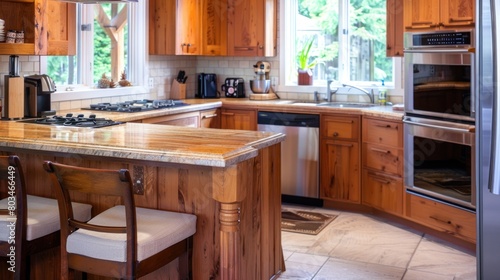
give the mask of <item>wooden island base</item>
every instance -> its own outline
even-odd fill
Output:
[[[17,154],[22,159],[29,193],[49,197],[54,197],[48,176],[42,168],[43,161],[48,160],[68,164],[88,167],[114,169],[125,168],[130,170],[135,182],[136,206],[190,213],[197,215],[197,231],[194,236],[192,265],[193,271],[193,279],[270,279],[284,271],[280,225],[281,216],[280,175],[280,143],[257,150],[258,156],[227,167],[216,167],[117,159],[106,157],[87,156],[59,153],[54,157],[54,153],[3,147],[3,154]],[[59,250],[53,249],[36,255],[31,262],[32,279],[59,279]],[[77,201],[92,204],[93,215],[121,202],[114,198],[105,199],[88,196],[78,196]],[[177,279],[178,264],[176,259],[170,264],[142,279]],[[2,261],[0,267],[0,279],[8,279],[13,276],[7,269],[7,263]],[[88,279],[98,279],[90,275]]]

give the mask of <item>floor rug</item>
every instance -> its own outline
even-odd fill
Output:
[[[330,215],[321,213],[307,211],[284,209],[282,209],[282,214],[281,229],[284,231],[314,235],[317,235],[323,229],[332,221],[338,216],[334,215]]]

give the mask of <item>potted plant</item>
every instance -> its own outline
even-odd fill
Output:
[[[312,37],[303,47],[297,54],[298,72],[298,85],[313,85],[313,74],[311,69],[314,68],[318,61],[315,59],[309,63],[310,57],[310,52],[312,45],[314,41],[314,37]]]

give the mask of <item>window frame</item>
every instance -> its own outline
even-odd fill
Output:
[[[286,69],[292,67],[288,61],[295,61],[293,48],[287,48],[282,46],[294,46],[296,35],[295,26],[296,14],[293,8],[297,5],[298,0],[280,1],[279,42],[281,46],[279,56],[280,65],[279,66],[279,81],[276,90],[282,92],[313,93],[314,91],[325,92],[326,88],[326,80],[315,80],[313,85],[309,86],[297,85],[286,85],[286,76],[291,75],[290,70]],[[385,81],[385,87],[391,90],[391,95],[402,95],[404,91],[403,86],[403,59],[400,57],[393,57],[393,61],[394,81]],[[371,82],[348,82],[359,87],[370,88],[378,88],[382,84],[371,80]],[[348,56],[344,56],[340,62],[339,68],[342,66],[341,79],[345,79],[350,74],[345,70],[348,66]],[[343,41],[348,40],[348,34],[342,34],[339,38],[339,42],[345,53],[347,46]],[[339,0],[339,9],[343,7],[348,7],[348,0]],[[347,22],[348,18],[344,17],[345,13],[339,13],[339,20]]]
[[[147,5],[145,1],[140,1],[135,3],[128,3],[128,25],[129,30],[128,43],[128,74],[127,79],[132,82],[134,86],[128,88],[135,88],[130,91],[133,92],[146,88],[148,75],[147,42],[147,26],[148,22],[147,15]],[[86,44],[85,42],[93,42],[94,4],[84,4],[78,3],[77,7],[76,58],[78,67],[77,74],[77,79],[78,83],[73,85],[58,85],[62,88],[55,93],[69,91],[73,91],[76,87],[78,90],[105,91],[114,90],[112,89],[96,89],[93,80],[93,58],[94,48],[93,44]],[[40,56],[40,73],[47,73],[47,56]],[[87,24],[91,26],[91,31],[82,31],[82,26]],[[118,88],[123,91],[126,88]]]

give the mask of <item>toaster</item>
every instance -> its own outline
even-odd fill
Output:
[[[224,91],[226,97],[244,98],[245,96],[245,87],[243,78],[226,78],[224,83],[221,87],[222,91]]]

